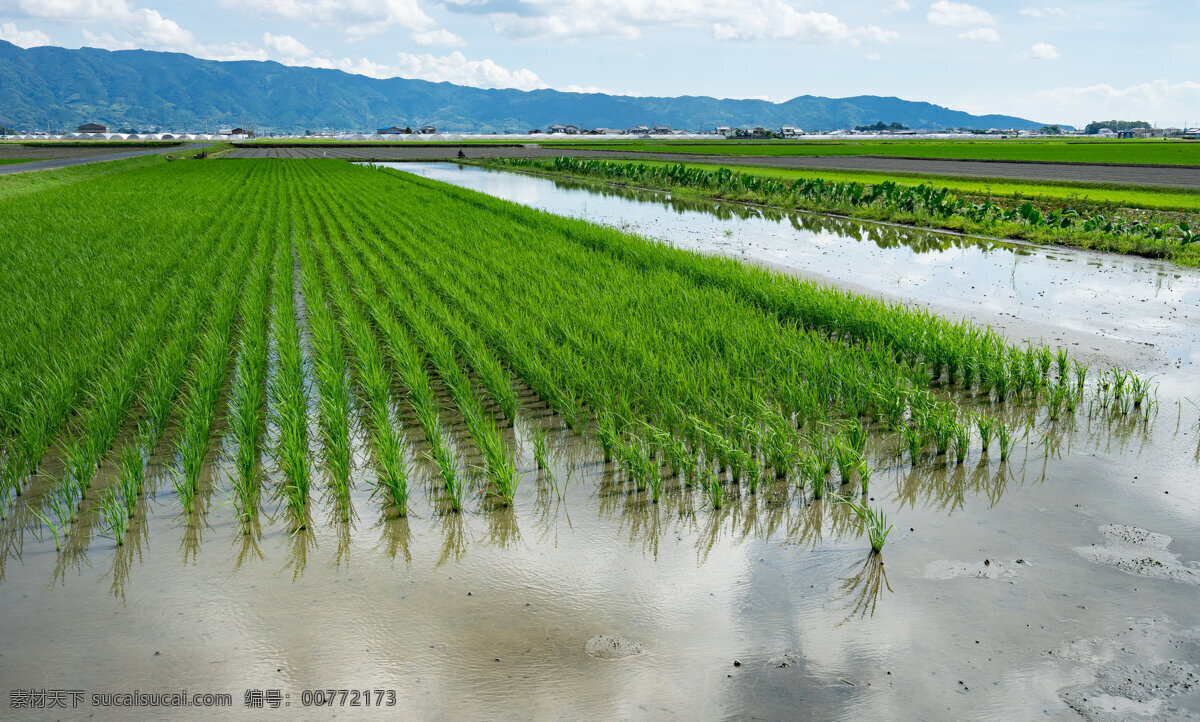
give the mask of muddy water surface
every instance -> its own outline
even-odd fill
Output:
[[[60,554],[23,505],[0,528],[0,685],[8,689],[228,692],[241,716],[381,714],[380,709],[303,708],[305,689],[395,690],[397,708],[415,718],[977,718],[1180,716],[1200,714],[1200,606],[1196,605],[1200,555],[1199,410],[1180,400],[1180,389],[1195,385],[1196,275],[1144,262],[932,238],[907,245],[834,226],[810,228],[790,218],[743,218],[555,186],[548,180],[439,166],[421,171],[454,179],[540,206],[574,199],[579,214],[693,247],[751,259],[851,282],[986,320],[1074,341],[1098,354],[1124,352],[1123,362],[1160,375],[1160,408],[1149,422],[1086,413],[1038,428],[1006,464],[974,449],[962,466],[934,459],[913,469],[885,439],[872,438],[873,498],[895,526],[880,561],[844,508],[808,499],[782,481],[752,494],[734,487],[728,506],[716,512],[697,494],[674,487],[657,506],[623,484],[590,441],[569,433],[526,392],[512,438],[520,447],[523,480],[514,509],[496,509],[474,497],[463,515],[443,514],[430,471],[418,464],[410,518],[396,519],[372,496],[360,438],[353,523],[337,523],[332,500],[318,490],[308,530],[295,533],[272,495],[278,479],[268,458],[262,508],[253,535],[243,535],[225,495],[230,471],[218,455],[206,479],[199,513],[185,519],[167,476],[169,438],[150,465],[149,493],[123,547],[83,517]],[[529,439],[535,426],[551,431],[554,465],[538,472]],[[250,689],[279,690],[287,710],[246,710],[243,695]],[[86,704],[66,717],[162,718],[162,710],[96,709]],[[1101,325],[1117,310],[1115,346],[1106,347]],[[1121,279],[1102,294],[1089,273]],[[228,713],[190,708],[186,717],[226,717]],[[664,231],[688,227],[692,240]]]

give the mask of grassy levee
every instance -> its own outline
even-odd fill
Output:
[[[1111,208],[1082,202],[1071,208],[1057,202],[1036,204],[1026,199],[1005,203],[1003,199],[966,198],[955,195],[949,187],[924,184],[910,185],[886,179],[875,183],[830,180],[817,176],[791,180],[721,167],[713,170],[679,164],[670,165],[560,157],[551,159],[497,159],[475,162],[482,165],[562,177],[595,180],[706,198],[841,215],[863,219],[999,238],[1013,238],[1042,244],[1068,246],[1165,259],[1187,266],[1200,265],[1200,224],[1190,215],[1169,214],[1163,217],[1136,211],[1111,212]]]
[[[659,142],[649,139],[644,141],[620,142],[601,142],[541,143],[548,146],[562,145],[571,147],[632,152],[674,153],[688,155],[829,156],[866,155],[888,157],[946,159],[1141,164],[1200,165],[1200,144],[1176,140],[1014,140],[884,140],[880,139],[813,141],[740,141],[732,140]]]

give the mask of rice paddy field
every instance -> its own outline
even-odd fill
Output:
[[[1074,163],[1200,165],[1200,143],[1171,139],[1075,140],[1029,140],[1007,139],[961,140],[921,140],[751,141],[719,141],[665,142],[648,140],[620,143],[565,143],[571,147],[633,152],[718,155],[781,156],[827,156],[864,155],[881,157]]]
[[[671,198],[447,164],[356,165],[337,160],[137,160],[63,171],[54,184],[5,177],[0,185],[0,563],[0,679],[11,689],[85,690],[77,715],[116,716],[90,695],[132,689],[228,694],[232,708],[183,707],[172,717],[261,716],[275,708],[306,716],[768,718],[1174,716],[1200,713],[1200,618],[1193,600],[1200,577],[1200,408],[1197,403],[1200,276],[1158,261],[976,241],[812,215],[769,216],[744,206],[672,204]]]

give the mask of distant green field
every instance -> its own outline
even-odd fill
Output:
[[[540,143],[544,146],[568,145],[578,148],[633,152],[752,156],[834,156],[863,155],[941,159],[1148,164],[1200,165],[1200,142],[1168,140],[1123,140],[1083,141],[994,139],[990,140],[872,140],[850,141],[691,141],[665,142],[652,140],[627,142]]]
[[[865,171],[838,171],[818,169],[789,169],[761,166],[736,166],[736,170],[760,176],[788,179],[822,178],[827,180],[872,183],[891,181],[908,185],[928,184],[948,188],[958,193],[983,196],[1036,198],[1068,201],[1077,199],[1098,203],[1109,203],[1125,207],[1193,212],[1200,211],[1200,190],[1165,188],[1115,187],[1096,184],[1031,181],[998,178],[984,179],[955,176],[885,173]],[[715,170],[723,166],[701,163],[685,163],[685,165],[706,170]],[[649,165],[669,165],[669,161],[642,161]]]
[[[26,159],[10,159],[0,158],[0,165],[20,163],[29,162],[37,159],[30,158]]]

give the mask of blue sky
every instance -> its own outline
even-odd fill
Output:
[[[782,100],[805,94],[842,97],[871,93],[927,101],[975,113],[1009,113],[1041,121],[1076,124],[1111,118],[1148,120],[1161,126],[1200,125],[1200,4],[1197,0],[1033,3],[890,0],[744,0],[736,3],[711,0],[207,0],[201,4],[158,0],[0,0],[0,38],[25,47],[44,45],[178,51],[213,59],[270,59],[287,64],[337,68],[376,77],[403,76],[483,87],[550,88],[641,95],[701,95]]]

